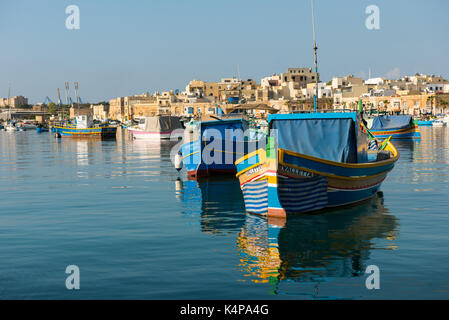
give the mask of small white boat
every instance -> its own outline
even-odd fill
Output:
[[[448,122],[449,124],[449,114],[447,114],[443,119],[442,117],[442,121],[447,124]]]
[[[17,127],[16,127],[12,124],[10,123],[6,125],[5,130],[10,132],[17,131]]]
[[[442,120],[438,119],[438,120],[433,121],[432,126],[437,127],[442,127],[446,126],[446,122],[445,122]]]
[[[37,128],[37,125],[31,122],[25,121],[27,122],[23,122],[22,125],[22,127],[27,130],[33,130]]]
[[[155,140],[164,139],[169,139],[174,131],[178,129],[183,129],[182,122],[180,121],[180,117],[167,115],[160,115],[152,117],[145,117],[141,118],[138,125],[130,127],[127,127],[127,129],[132,135],[134,139],[157,139]]]

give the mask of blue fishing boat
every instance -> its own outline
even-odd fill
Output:
[[[235,161],[249,152],[257,149],[259,143],[265,143],[265,136],[258,140],[251,140],[248,121],[241,118],[219,119],[211,121],[202,121],[186,128],[182,145],[180,150],[182,157],[182,162],[186,168],[189,179],[195,179],[215,175],[236,173]]]
[[[71,124],[56,126],[52,128],[52,132],[54,129],[54,132],[62,137],[92,137],[111,138],[115,138],[117,129],[116,127],[104,124],[98,125],[94,125],[91,117],[86,115],[82,115],[75,118],[75,124]]]
[[[261,148],[244,156],[236,161],[237,173],[243,193],[246,209],[249,212],[272,217],[285,217],[289,214],[318,211],[326,208],[337,207],[356,203],[370,198],[376,194],[387,175],[399,158],[399,153],[389,139],[382,143],[382,147],[375,151],[368,151],[368,136],[362,123],[360,115],[356,113],[312,113],[308,114],[284,114],[270,115],[268,119],[270,134],[266,148]]]
[[[418,120],[417,123],[418,126],[433,126],[433,120]]]
[[[36,129],[37,133],[49,132],[49,128],[48,127],[38,126]]]
[[[421,138],[420,132],[417,130],[415,125],[411,116],[407,115],[397,115],[395,116],[381,115],[375,117],[372,125],[370,131],[375,137],[381,139],[385,139],[391,136],[392,139],[400,139]]]

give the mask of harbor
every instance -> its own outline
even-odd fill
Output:
[[[443,54],[448,44],[434,39],[444,38],[443,4],[411,5],[403,1],[366,6],[308,1],[262,5],[221,3],[110,3],[100,8],[99,3],[80,0],[80,4],[42,8],[30,3],[26,13],[11,2],[7,8],[20,14],[4,17],[12,36],[5,38],[13,51],[5,50],[6,60],[0,78],[0,300],[148,300],[169,319],[240,317],[281,318],[279,311],[304,311],[302,300],[448,300],[449,294],[448,264],[449,186],[449,68]],[[52,14],[63,8],[66,16],[64,29],[57,31]],[[36,27],[21,18],[30,12],[42,14]],[[408,20],[390,14],[401,11]],[[52,43],[41,36],[52,33]]]
[[[76,295],[82,299],[174,299],[187,296],[191,299],[226,298],[244,299],[249,296],[254,299],[445,299],[448,293],[446,248],[448,219],[447,212],[449,141],[449,128],[420,128],[422,137],[418,140],[400,140],[394,143],[401,156],[375,197],[361,204],[314,215],[298,215],[284,221],[270,220],[247,212],[238,179],[230,177],[211,178],[200,181],[188,180],[185,172],[178,173],[173,166],[170,153],[175,142],[131,139],[128,132],[120,128],[116,140],[86,139],[55,139],[50,133],[45,136],[34,131],[18,132],[0,132],[2,212],[1,218],[2,238],[9,244],[0,250],[1,272],[9,277],[3,281],[1,296],[13,299],[30,299],[73,298],[73,293],[61,285],[61,266],[75,262],[81,267],[84,287]],[[365,288],[365,268],[373,263],[382,267],[382,290],[370,291]],[[429,261],[440,262],[430,266]]]

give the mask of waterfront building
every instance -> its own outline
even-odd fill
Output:
[[[100,104],[98,105],[91,105],[90,107],[92,110],[93,115],[93,119],[96,120],[104,121],[108,119],[109,119],[109,105]]]
[[[16,96],[9,98],[0,98],[0,107],[5,107],[9,106],[12,108],[17,108],[24,105],[28,105],[28,98],[27,98],[23,96]]]

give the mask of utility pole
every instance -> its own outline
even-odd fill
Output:
[[[315,113],[317,111],[318,103],[318,72],[317,57],[317,53],[316,36],[315,24],[314,11],[314,4],[313,0],[311,0],[312,8],[312,18],[313,34],[314,46],[315,66],[315,70],[316,74],[315,76],[316,80],[315,82],[316,86],[315,90],[314,109]]]

